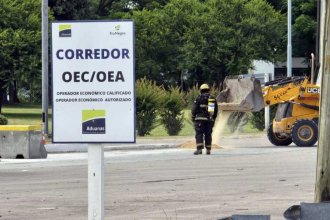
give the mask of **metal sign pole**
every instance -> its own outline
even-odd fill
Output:
[[[42,121],[43,127],[42,129],[43,135],[48,135],[48,0],[42,0],[42,113]]]
[[[88,147],[88,220],[104,220],[104,149],[103,145],[99,144],[89,144]]]

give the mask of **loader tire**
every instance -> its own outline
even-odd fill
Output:
[[[316,123],[314,121],[306,119],[303,119],[296,121],[293,125],[291,133],[291,137],[293,142],[298,146],[304,147],[308,146],[312,146],[317,142],[318,136],[318,127]]]
[[[276,146],[287,146],[291,144],[292,143],[292,139],[289,137],[282,137],[278,135],[279,134],[273,132],[273,126],[274,125],[270,124],[267,130],[267,135],[270,142]]]

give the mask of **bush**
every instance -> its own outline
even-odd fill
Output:
[[[195,86],[189,90],[186,95],[185,99],[187,104],[186,107],[189,107],[187,108],[191,109],[193,105],[193,103],[195,99],[199,94],[199,88],[196,86]]]
[[[5,116],[0,114],[0,125],[7,125],[8,124],[8,120]]]
[[[219,89],[216,85],[215,82],[210,88],[210,94],[216,98],[217,98],[217,97],[219,93]]]
[[[181,90],[177,87],[171,87],[169,91],[165,92],[165,93],[163,97],[163,102],[162,107],[160,112],[161,120],[161,121],[165,128],[169,136],[177,135],[182,129],[183,127],[184,116],[183,114],[184,104],[184,95],[179,91]]]
[[[229,128],[230,132],[232,132],[232,133],[243,128],[243,126],[247,124],[248,120],[248,119],[245,112],[235,112],[231,113],[228,119],[227,124]]]
[[[136,125],[137,131],[139,136],[144,136],[149,134],[152,129],[156,127],[156,123],[157,109],[159,109],[161,105],[162,96],[163,96],[162,88],[157,86],[156,83],[150,80],[144,78],[136,81],[136,119],[137,123]]]
[[[249,119],[253,127],[257,128],[259,131],[263,131],[265,128],[265,123],[264,116],[265,112],[263,108],[261,111],[257,112],[252,112],[249,117]],[[277,105],[274,105],[270,107],[270,120],[274,119],[275,117],[276,112],[277,108]]]
[[[199,89],[199,88],[196,84],[194,87],[189,90],[185,98],[187,104],[186,108],[187,107],[191,109],[194,101],[199,94],[200,94]],[[210,86],[210,94],[212,95],[216,98],[219,92],[218,87],[217,88],[215,84],[212,85],[214,86]]]

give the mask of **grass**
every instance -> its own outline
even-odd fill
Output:
[[[8,124],[11,125],[38,125],[42,124],[42,109],[41,105],[23,104],[16,104],[14,105],[7,105],[3,106],[2,110],[2,114],[8,118]],[[49,125],[51,125],[51,119],[52,115],[50,109],[49,111]]]
[[[190,136],[194,135],[194,130],[193,125],[190,119],[191,117],[191,111],[186,109],[185,111],[184,109],[184,122],[182,130],[180,131],[178,135],[181,136]],[[159,124],[157,127],[152,130],[150,136],[156,137],[159,136],[168,136],[168,135],[165,128],[162,124]]]
[[[186,109],[185,111],[184,109],[184,115],[185,121],[184,119],[184,124],[183,128],[178,135],[179,136],[191,136],[195,135],[195,131],[193,125],[193,124],[190,119],[191,117],[191,110]],[[165,129],[163,125],[160,124],[155,128],[152,130],[150,136],[156,137],[159,136],[168,136]],[[248,122],[243,128],[241,132],[239,133],[260,133],[260,131],[252,126],[252,124]],[[227,128],[225,128],[224,133],[226,135],[227,135],[231,134],[230,130]]]
[[[8,118],[8,125],[38,125],[42,124],[42,109],[41,105],[23,104],[16,104],[14,105],[7,105],[3,106],[2,110],[2,114]],[[195,133],[193,125],[190,119],[191,115],[191,111],[187,109],[184,112],[184,117],[185,117],[183,129],[180,131],[179,136],[193,136]],[[154,128],[151,132],[150,137],[161,137],[168,136],[165,129],[163,125],[160,124]],[[252,127],[253,126],[249,123],[243,127],[243,133],[256,133],[261,132],[256,129]],[[51,134],[52,122],[52,116],[50,109],[48,114],[49,120],[49,131]],[[230,130],[226,129],[224,134],[230,134]]]
[[[243,128],[243,132],[246,133],[259,133],[262,131],[257,130],[259,129],[254,128],[252,124],[248,122]]]
[[[184,124],[182,129],[178,135],[181,136],[189,136],[194,135],[194,131],[195,132],[192,124],[190,120],[185,119]],[[153,137],[162,136],[168,136],[164,127],[162,124],[161,124],[152,130],[150,136],[155,136]]]

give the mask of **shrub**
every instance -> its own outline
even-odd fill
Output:
[[[199,90],[198,86],[194,86],[194,87],[190,89],[187,93],[185,99],[187,104],[186,108],[187,106],[190,110],[192,107],[193,103],[195,99],[199,94]]]
[[[184,95],[179,91],[181,90],[177,87],[171,87],[169,91],[165,92],[163,99],[163,102],[161,112],[160,110],[161,121],[165,128],[169,136],[177,135],[182,129],[183,127],[184,116],[183,114],[184,104]]]
[[[211,86],[210,87],[210,94],[216,98],[217,98],[219,92],[219,88],[217,87],[215,83]]]
[[[227,123],[228,126],[231,133],[235,132],[237,130],[242,129],[243,126],[247,124],[248,120],[248,119],[245,112],[232,112],[229,117]]]
[[[7,125],[8,124],[8,120],[5,116],[0,114],[0,125]]]
[[[149,134],[152,129],[156,127],[156,121],[157,111],[160,107],[163,94],[162,88],[157,86],[156,83],[150,80],[144,78],[136,81],[136,123],[137,121],[136,128],[139,136],[144,136]]]
[[[194,101],[199,94],[200,94],[199,89],[199,88],[196,84],[194,87],[189,90],[185,98],[187,104],[186,108],[187,107],[191,109]],[[211,87],[210,85],[210,94],[214,96],[216,98],[219,92],[218,88],[214,83]]]
[[[264,112],[265,112],[263,108],[261,111],[256,112],[252,112],[249,117],[249,119],[253,127],[257,128],[259,131],[263,131],[265,128]],[[277,108],[277,105],[274,105],[270,107],[270,120],[272,120],[275,116]]]

